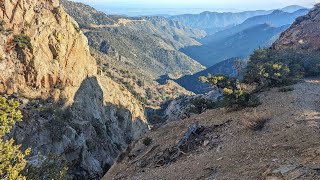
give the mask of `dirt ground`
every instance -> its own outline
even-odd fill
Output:
[[[224,180],[248,179],[252,180],[263,179],[271,180],[284,179],[320,179],[320,78],[305,80],[301,83],[294,85],[294,90],[289,92],[281,92],[276,88],[270,90],[259,95],[263,104],[256,108],[249,108],[239,111],[228,112],[224,109],[210,110],[200,115],[196,115],[182,121],[172,122],[148,133],[145,137],[149,137],[154,141],[148,146],[143,146],[142,139],[134,144],[131,150],[123,160],[116,163],[102,179],[127,179],[146,180],[161,179],[176,180],[181,179],[185,180],[192,179]],[[190,126],[196,122],[203,127],[199,137],[195,136],[191,148],[184,150],[177,158],[164,163],[163,159],[168,155],[187,131]],[[257,119],[262,117],[269,119],[261,130],[253,130],[244,125],[251,119]]]

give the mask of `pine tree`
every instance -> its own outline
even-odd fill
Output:
[[[12,138],[8,140],[4,140],[5,134],[9,133],[16,122],[22,121],[22,116],[21,112],[17,108],[19,107],[19,103],[13,100],[9,100],[5,97],[0,96],[0,179],[16,180],[16,179],[20,180],[21,179],[27,179],[19,173],[25,168],[26,164],[25,156],[30,154],[30,148],[23,152],[20,149],[21,145],[15,145],[14,141]]]

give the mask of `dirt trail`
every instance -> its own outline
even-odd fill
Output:
[[[320,179],[320,78],[306,80],[294,86],[294,91],[282,93],[275,89],[259,94],[260,98],[263,104],[256,108],[248,108],[240,111],[232,112],[228,112],[223,109],[208,111],[200,115],[196,115],[184,121],[174,122],[168,124],[146,135],[154,140],[152,144],[148,147],[142,146],[141,142],[136,142],[135,147],[131,152],[131,159],[127,157],[123,161],[116,164],[103,179],[175,179],[224,179],[228,180],[239,179],[248,179],[252,180],[263,179],[277,180],[286,179]],[[162,153],[167,149],[175,145],[187,130],[190,125],[196,121],[207,129],[204,142],[194,149],[180,156],[176,161],[157,167],[153,164],[154,157]],[[244,126],[243,121],[256,115],[267,116],[271,118],[261,131],[253,131]]]
[[[128,19],[120,18],[117,23],[110,25],[109,24],[103,25],[91,24],[89,25],[93,28],[97,28],[112,27],[118,27],[122,25],[124,26],[128,23],[135,22],[146,22],[146,20],[145,19],[137,20],[132,20]]]

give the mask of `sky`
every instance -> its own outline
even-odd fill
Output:
[[[213,11],[232,11],[255,10],[276,9],[291,5],[299,5],[307,7],[312,7],[315,3],[320,2],[320,0],[72,0],[75,1],[82,2],[90,5],[98,9],[106,12],[107,11],[112,14],[118,14],[125,13],[123,14],[138,13],[136,14],[142,13],[142,14],[152,10],[157,10],[153,13],[159,13],[176,14],[183,13],[183,9],[187,13],[191,12],[200,13],[195,11],[206,11],[204,10]]]

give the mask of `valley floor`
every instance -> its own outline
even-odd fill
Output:
[[[153,139],[152,144],[145,148],[141,141],[136,142],[128,157],[113,166],[104,179],[200,179],[253,179],[319,179],[320,173],[320,78],[308,79],[294,86],[294,90],[289,92],[279,92],[276,88],[259,95],[263,104],[256,108],[249,108],[239,111],[228,112],[224,109],[210,110],[200,115],[196,115],[184,121],[173,122],[150,132],[145,136]],[[164,165],[159,162],[159,157],[163,157],[183,136],[191,124],[197,122],[205,128],[202,134],[204,139],[190,150],[183,153],[174,161]],[[250,119],[258,118],[267,115],[270,119],[261,131],[254,131],[243,125]]]

